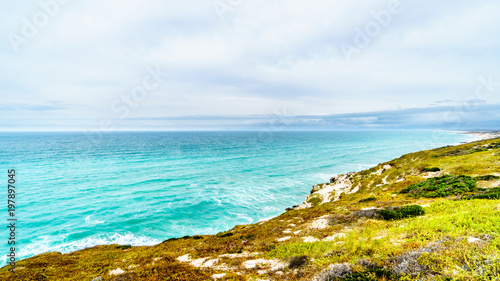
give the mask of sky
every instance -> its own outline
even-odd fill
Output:
[[[500,1],[494,1],[328,0],[163,0],[97,1],[51,0],[30,1],[0,0],[0,131],[17,131],[209,130],[250,130],[265,128],[285,130],[410,129],[442,129],[459,130],[500,128]]]

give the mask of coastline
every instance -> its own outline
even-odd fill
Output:
[[[203,214],[197,216],[196,209],[192,213],[193,223],[186,227],[174,229],[168,225],[176,225],[176,220],[185,219],[175,210],[183,210],[181,205],[170,205],[167,213],[174,219],[164,219],[160,216],[152,217],[153,221],[164,229],[162,233],[157,232],[152,235],[143,231],[128,232],[126,223],[112,227],[105,227],[113,219],[99,211],[103,205],[117,207],[115,203],[108,199],[103,199],[101,206],[92,207],[82,206],[81,211],[92,217],[84,216],[78,219],[85,220],[84,227],[90,230],[101,229],[103,230],[76,240],[72,234],[67,239],[61,235],[49,235],[35,223],[25,226],[26,231],[33,229],[26,237],[26,244],[22,245],[18,255],[23,259],[47,252],[69,253],[93,246],[114,244],[140,246],[156,245],[167,238],[182,237],[187,235],[214,234],[230,229],[236,225],[252,223],[278,216],[291,206],[303,202],[314,184],[329,181],[332,175],[367,169],[381,162],[389,160],[407,153],[471,140],[473,137],[460,134],[456,132],[441,132],[436,135],[433,131],[423,130],[424,131],[369,132],[371,145],[365,145],[363,141],[357,144],[357,139],[364,139],[355,132],[292,132],[276,133],[275,139],[292,139],[295,145],[294,135],[300,139],[320,139],[321,135],[328,136],[329,146],[319,149],[314,147],[315,141],[308,145],[304,142],[296,146],[301,148],[297,153],[288,153],[292,157],[284,158],[289,164],[294,157],[308,159],[298,161],[305,170],[298,173],[288,173],[295,168],[285,164],[275,168],[271,168],[259,174],[274,174],[282,176],[269,178],[247,175],[237,176],[222,169],[217,169],[222,176],[223,182],[232,190],[240,190],[244,192],[224,192],[228,205],[241,206],[246,204],[246,198],[239,198],[242,193],[259,195],[258,190],[270,190],[269,199],[255,200],[255,209],[259,208],[251,218],[231,216],[225,218],[223,213],[228,209],[222,207],[211,215],[221,214],[215,222],[205,221]],[[169,172],[156,171],[146,178],[176,178],[176,175]],[[339,144],[332,138],[338,134],[351,138],[354,143]],[[44,183],[33,176],[25,179],[33,183],[32,190],[40,190],[37,186]],[[144,229],[150,220],[143,220],[135,223],[134,229]],[[80,171],[68,169],[66,182],[70,183],[74,173],[79,175]],[[18,167],[25,171],[26,175],[35,175],[29,164]],[[117,165],[108,172],[121,174],[121,169],[128,167]],[[79,182],[59,186],[63,189],[78,185],[85,185],[85,181]],[[63,215],[71,205],[71,201],[59,210]],[[233,213],[242,214],[245,207],[235,207]],[[199,181],[204,181],[202,184],[210,188],[210,183],[205,176]],[[109,198],[115,194],[106,193],[107,189],[103,189],[103,198]],[[147,184],[152,188],[163,182],[152,182]],[[78,233],[79,229],[75,231],[71,227],[65,230],[69,233]],[[201,168],[192,170],[201,175],[205,170]],[[190,190],[196,189],[190,185],[198,180],[188,180]],[[120,186],[119,182],[109,182],[108,186]],[[281,155],[279,148],[272,148],[273,153]],[[161,200],[157,200],[155,206],[163,206]],[[160,191],[158,198],[164,197],[165,192]],[[182,166],[177,170],[191,171]],[[264,205],[259,202],[268,200],[268,204]],[[88,174],[84,166],[81,172]],[[36,237],[48,236],[43,240]],[[110,163],[104,158],[103,164]],[[132,136],[139,136],[143,134],[132,134]],[[184,181],[180,175],[180,184]],[[135,190],[141,190],[138,184]],[[312,147],[305,150],[301,147]],[[186,194],[190,194],[182,191],[179,194]],[[256,134],[251,131],[249,135]],[[293,138],[287,137],[289,133]],[[135,159],[130,157],[127,161]],[[210,198],[219,196],[215,194]],[[282,154],[287,155],[287,150]],[[74,166],[79,166],[77,161]],[[66,220],[60,220],[61,224]]]
[[[463,134],[472,135],[477,137],[477,140],[485,140],[492,139],[500,137],[500,131],[494,130],[490,130],[492,131],[469,131],[463,132]]]
[[[122,253],[139,251],[155,262],[137,266],[133,264],[126,267],[118,259],[106,267],[105,280],[118,280],[125,275],[133,276],[144,268],[156,265],[173,267],[172,276],[179,272],[190,272],[196,276],[191,279],[171,279],[175,280],[313,280],[311,279],[291,279],[300,272],[289,269],[288,258],[281,257],[270,245],[277,247],[287,247],[288,243],[333,243],[331,248],[350,236],[351,231],[359,226],[351,224],[350,219],[340,224],[343,228],[337,228],[337,224],[331,225],[331,219],[340,211],[344,213],[359,210],[372,210],[386,206],[396,206],[404,202],[409,202],[404,195],[394,193],[393,188],[399,189],[404,184],[449,173],[453,173],[453,167],[462,161],[452,161],[450,168],[444,168],[443,164],[438,164],[443,170],[439,172],[422,172],[413,168],[422,165],[405,160],[419,158],[423,161],[436,161],[431,155],[447,155],[456,151],[465,151],[456,155],[463,157],[480,152],[487,154],[496,149],[496,143],[485,141],[475,141],[462,145],[445,147],[410,153],[366,170],[339,175],[332,178],[328,184],[315,185],[310,196],[317,192],[323,195],[329,195],[316,202],[307,202],[309,198],[303,203],[311,203],[303,208],[291,209],[268,220],[246,225],[239,225],[228,231],[214,235],[199,235],[168,239],[157,245],[146,247],[136,247],[112,245],[104,245],[65,254],[47,253],[20,261],[22,268],[28,267],[35,260],[42,260],[48,257],[60,259],[61,262],[69,258],[79,256],[80,262],[86,262],[87,254],[108,256],[110,252]],[[423,206],[431,206],[437,199],[431,200],[420,200],[413,202]],[[486,138],[492,138],[491,132],[469,133]],[[309,267],[310,272],[305,277],[317,276],[318,272]],[[500,174],[496,165],[492,165],[490,174]],[[170,256],[158,256],[158,251],[171,253]],[[376,222],[360,220],[359,223],[372,225]],[[337,261],[339,257],[328,257],[332,262]],[[254,276],[261,279],[246,279],[245,276]],[[487,148],[482,150],[477,150],[478,146]],[[263,275],[274,276],[264,279]],[[0,278],[5,269],[0,270]],[[230,266],[237,262],[239,266]],[[348,266],[352,273],[352,265]]]

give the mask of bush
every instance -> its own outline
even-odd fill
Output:
[[[447,176],[436,177],[428,179],[425,181],[410,185],[410,186],[401,190],[401,193],[407,193],[411,196],[416,197],[424,197],[428,198],[445,197],[452,195],[457,195],[462,194],[466,192],[471,192],[475,190],[476,186],[476,180],[470,176],[460,175],[459,176],[453,175],[445,175]]]
[[[367,202],[375,201],[377,198],[372,196],[373,197],[370,197],[359,200],[360,203]]]
[[[475,194],[465,198],[468,199],[500,199],[500,187],[495,187],[497,188],[485,189],[479,188],[476,190],[476,194]]]
[[[425,214],[425,210],[421,206],[417,205],[409,205],[393,210],[380,210],[376,212],[385,220],[397,220],[412,217],[420,216]]]
[[[426,214],[424,208],[419,205],[407,205],[409,206],[404,206],[402,207],[398,210],[402,215],[403,218],[419,216]]]
[[[376,212],[385,220],[396,220],[401,219],[401,215],[399,212],[388,210],[380,210]]]
[[[480,181],[488,181],[500,179],[500,177],[499,176],[491,175],[485,175],[481,176],[478,176],[474,178],[475,180]]]
[[[425,168],[421,170],[424,172],[436,172],[440,171],[440,168],[436,167],[431,167],[429,168]]]
[[[315,194],[311,196],[307,199],[307,201],[309,204],[310,202],[313,207],[318,205],[322,203],[323,199],[321,195],[317,194]]]
[[[217,237],[222,238],[229,237],[235,235],[231,232],[228,232],[224,233],[220,233],[216,235]]]
[[[297,256],[291,257],[289,263],[289,267],[290,269],[294,269],[299,268],[305,265],[309,262],[309,257],[303,255],[301,256]]]

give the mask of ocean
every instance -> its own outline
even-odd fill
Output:
[[[470,135],[441,131],[406,131],[294,132],[260,131],[256,132],[118,132],[89,137],[80,132],[31,132],[0,133],[0,163],[4,187],[1,197],[0,219],[7,226],[9,216],[7,202],[8,170],[15,169],[15,210],[16,226],[15,237],[17,258],[25,258],[49,251],[69,252],[102,244],[154,245],[168,238],[199,234],[213,234],[230,229],[235,225],[254,223],[280,214],[288,207],[302,203],[314,184],[328,182],[331,176],[352,171],[358,171],[398,157],[406,153],[474,140]],[[7,242],[10,230],[2,226],[0,233],[1,266],[5,265],[10,246]]]

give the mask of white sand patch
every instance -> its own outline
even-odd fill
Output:
[[[124,273],[124,271],[120,268],[116,268],[118,269],[111,270],[109,273],[109,275],[119,275]]]
[[[276,259],[269,260],[261,258],[262,259],[248,260],[244,262],[243,261],[243,266],[248,269],[259,268],[264,269],[268,267],[270,271],[274,271],[283,270],[286,266],[286,264]]]
[[[324,237],[323,241],[333,241],[337,239],[344,238],[346,235],[343,233],[337,233],[333,235],[325,238]]]
[[[186,255],[181,256],[177,258],[178,261],[183,262],[190,262],[191,260],[190,256],[188,255],[190,254],[186,254]]]
[[[325,215],[325,216],[320,217],[311,223],[308,227],[308,228],[313,229],[323,229],[327,227],[328,227],[328,221],[329,215]]]
[[[290,229],[285,230],[283,232],[284,234],[288,234],[292,232]]]
[[[222,278],[226,276],[226,273],[223,273],[219,274],[213,274],[212,277],[214,279],[218,279]]]
[[[253,256],[260,254],[259,252],[244,252],[240,253],[230,254],[225,254],[219,255],[219,257],[236,258],[248,257]]]
[[[387,184],[388,182],[387,181],[387,177],[389,176],[387,176],[383,178],[382,181],[383,184]]]
[[[302,230],[298,230],[292,233],[294,233],[294,235],[298,235]]]
[[[218,263],[219,259],[211,259],[203,263],[201,267],[206,268],[204,267],[208,267],[210,268],[214,266],[214,265]]]
[[[190,264],[195,267],[202,267],[203,263],[209,258],[206,257],[204,258],[200,258],[192,261]]]
[[[305,237],[301,238],[303,239],[303,242],[310,243],[314,242],[319,241],[317,238],[310,236]]]
[[[292,236],[288,236],[284,237],[276,239],[278,242],[281,242],[289,240],[291,237]]]
[[[297,225],[293,224],[289,224],[289,227],[295,227]]]
[[[443,173],[440,171],[436,172],[428,172],[423,174],[422,177],[427,178],[425,179],[430,178],[443,176]]]
[[[467,243],[478,243],[482,241],[483,240],[470,236],[472,237],[468,237],[467,241],[469,242]]]
[[[257,267],[260,266],[265,266],[267,265],[269,261],[265,259],[257,259],[255,260],[248,260],[244,262],[243,261],[243,266],[248,269],[252,269]]]

